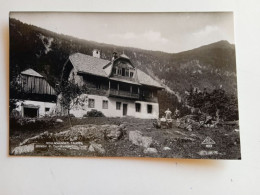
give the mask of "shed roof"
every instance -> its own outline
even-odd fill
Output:
[[[26,70],[21,72],[21,74],[26,75],[38,77],[44,77],[42,75],[30,68]]]

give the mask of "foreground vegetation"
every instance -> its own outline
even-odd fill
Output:
[[[94,124],[99,125],[108,124],[125,125],[125,132],[122,138],[115,142],[103,142],[101,143],[106,150],[104,154],[91,153],[81,150],[66,150],[60,151],[52,150],[29,153],[24,155],[55,156],[130,156],[145,157],[149,156],[154,157],[181,158],[199,158],[222,159],[241,159],[240,150],[239,133],[233,130],[239,127],[235,126],[223,126],[216,128],[202,128],[198,130],[188,131],[178,128],[174,125],[169,129],[156,129],[153,125],[153,120],[149,120],[132,118],[117,118],[95,117],[90,117],[81,119],[75,118],[71,118],[72,125],[81,125]],[[11,119],[10,124],[10,152],[23,141],[28,138],[38,135],[43,132],[56,133],[70,129],[70,125],[67,118],[60,118],[64,122],[56,122],[56,118],[43,118],[38,120],[32,119]],[[159,153],[149,154],[145,154],[142,147],[137,146],[128,140],[128,132],[139,130],[145,136],[152,137],[153,141],[151,147],[155,148]],[[202,143],[208,135],[212,139],[216,142],[211,148],[207,148]],[[211,151],[212,155],[202,155],[206,151]],[[171,149],[169,150],[164,150],[165,146]]]

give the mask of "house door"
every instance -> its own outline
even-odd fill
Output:
[[[24,107],[24,117],[34,118],[39,116],[38,115],[39,113],[38,114],[39,110],[38,108],[32,108]]]
[[[123,116],[127,115],[127,104],[123,104]]]

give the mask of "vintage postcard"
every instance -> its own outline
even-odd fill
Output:
[[[46,12],[10,12],[10,97],[9,106],[10,124],[9,151],[10,155],[25,156],[87,156],[132,157],[185,158],[196,159],[241,159],[238,106],[236,63],[233,16],[233,12],[169,13],[78,13]]]

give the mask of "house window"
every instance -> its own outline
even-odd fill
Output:
[[[133,77],[133,74],[135,73],[131,72],[130,73],[130,77]]]
[[[108,101],[107,100],[103,100],[103,103],[102,108],[104,109],[108,109]]]
[[[118,71],[118,75],[122,75],[122,69],[119,68]]]
[[[124,68],[122,68],[122,76],[125,76],[126,72],[126,69]]]
[[[140,112],[141,110],[141,104],[139,103],[137,103],[135,104],[136,112]]]
[[[90,108],[94,108],[95,106],[95,100],[93,99],[89,99],[88,107]]]
[[[130,70],[126,69],[125,76],[129,77],[129,71]]]
[[[148,104],[147,107],[147,113],[151,114],[152,112],[152,105]]]
[[[117,68],[114,68],[113,70],[113,74],[116,75],[117,75]]]
[[[46,107],[45,110],[45,112],[49,112],[50,110],[50,108]]]
[[[121,102],[116,102],[116,110],[120,110],[121,108]]]

